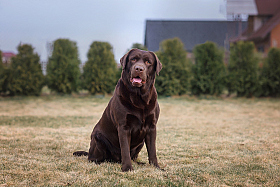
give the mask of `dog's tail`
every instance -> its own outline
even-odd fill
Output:
[[[82,151],[77,151],[72,154],[75,156],[87,156],[88,154],[88,152]]]

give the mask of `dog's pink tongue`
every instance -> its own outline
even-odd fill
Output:
[[[142,79],[140,78],[133,78],[133,82],[140,83],[142,82]]]

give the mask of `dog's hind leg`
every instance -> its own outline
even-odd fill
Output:
[[[101,143],[102,142],[97,141],[96,137],[92,138],[88,155],[88,159],[89,161],[99,163],[103,161],[107,158],[106,150],[106,146]]]

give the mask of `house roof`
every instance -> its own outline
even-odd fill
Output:
[[[272,15],[276,14],[278,10],[280,7],[280,1],[278,0],[255,0],[256,6],[257,6],[258,14],[259,15]]]
[[[258,30],[250,36],[249,35],[248,40],[254,40],[259,38],[263,39],[264,38],[271,32],[273,28],[279,24],[280,24],[280,8],[277,13],[267,22]]]
[[[226,40],[232,37],[238,36],[239,32],[239,23],[241,23],[242,31],[247,27],[247,22],[229,21],[174,21],[152,20],[146,20],[145,46],[150,50],[155,51],[159,50],[159,44],[164,40],[176,37],[180,38],[184,44],[186,51],[192,51],[195,46],[199,44],[205,43],[207,41],[212,41],[216,43],[220,46],[224,46]]]
[[[11,52],[2,52],[2,57],[11,58],[11,57],[15,57],[17,55]]]
[[[265,38],[272,30],[275,27],[279,24],[280,24],[280,5],[280,1],[276,1],[279,2],[278,4],[277,3],[273,4],[275,5],[275,8],[279,4],[278,8],[275,12],[274,10],[272,11],[269,13],[273,12],[274,16],[271,18],[265,23],[256,31],[253,33],[249,35],[248,34],[246,31],[247,30],[237,37],[230,40],[231,42],[235,42],[240,40],[244,40],[244,41],[248,40],[252,41],[261,40]],[[268,12],[268,10],[263,7],[262,13],[264,13],[266,11],[267,14]],[[262,0],[256,0],[256,2],[260,2],[264,4]],[[269,2],[273,2],[275,0],[266,0]],[[266,7],[266,8],[271,6],[270,5]],[[260,6],[260,5],[261,4],[257,5]]]

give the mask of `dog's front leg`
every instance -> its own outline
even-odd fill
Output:
[[[130,129],[126,129],[125,127],[121,126],[119,126],[118,131],[119,140],[120,144],[121,151],[122,165],[122,171],[126,171],[133,170],[131,161],[130,152],[130,146],[131,136]]]
[[[156,153],[156,127],[157,126],[153,125],[152,126],[147,134],[145,138],[145,142],[147,149],[149,161],[149,163],[153,165],[158,168],[160,168],[158,164]]]

